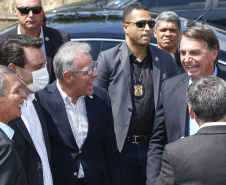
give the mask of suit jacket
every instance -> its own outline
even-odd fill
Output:
[[[173,185],[177,184],[184,185],[225,185],[226,179],[225,171],[226,169],[226,152],[225,148],[226,136],[226,125],[214,126],[209,126],[201,128],[195,135],[176,141],[170,144],[166,145],[163,155],[162,166],[160,175],[158,178],[156,185]]]
[[[147,184],[151,185],[155,184],[155,182],[159,174],[161,166],[162,159],[162,155],[165,145],[172,142],[184,137],[188,136],[188,131],[189,117],[187,101],[186,95],[187,93],[189,82],[189,77],[187,73],[185,73],[166,80],[162,85],[162,89],[157,108],[155,117],[153,133],[150,141],[148,154],[147,169]],[[218,71],[217,76],[224,79],[226,78],[226,73],[218,67]]]
[[[88,121],[88,132],[87,137],[80,149],[78,147],[72,131],[69,122],[63,99],[56,85],[56,81],[39,92],[41,103],[48,113],[48,127],[51,145],[52,163],[52,172],[54,183],[54,185],[61,185],[65,184],[70,185],[76,185],[77,177],[79,170],[79,164],[82,164],[87,185],[109,185],[110,183],[108,171],[111,169],[107,167],[106,161],[110,163],[114,163],[115,157],[117,150],[116,142],[114,133],[113,122],[110,99],[107,93],[103,88],[97,87],[94,88],[94,93],[92,97],[88,96],[85,97],[85,101]]]
[[[29,185],[43,185],[43,176],[42,163],[38,153],[36,149],[29,133],[21,117],[19,117],[15,119],[11,121],[10,121],[8,125],[15,131],[14,135],[12,139],[19,154],[26,172],[28,179],[28,181]],[[37,94],[36,95],[36,100],[33,101],[34,106],[37,112],[41,125],[45,142],[48,158],[49,162],[51,161],[50,150],[50,146],[47,128],[43,112],[43,109],[40,104],[39,101]]]
[[[112,102],[112,106],[114,122],[114,126],[116,135],[117,143],[119,151],[122,150],[129,127],[132,113],[132,88],[130,62],[127,45],[125,41],[124,43],[120,44],[115,47],[108,50],[100,53],[97,60],[98,64],[97,69],[99,75],[94,84],[101,87],[106,88],[110,96]],[[153,65],[153,73],[154,95],[154,102],[156,108],[159,93],[161,85],[163,80],[167,78],[178,74],[178,69],[176,63],[174,63],[172,56],[168,53],[155,47],[150,45],[149,49],[150,49],[152,57]]]
[[[59,47],[65,42],[70,40],[69,34],[49,27],[43,26],[42,25],[43,30],[45,46],[46,55],[47,63],[47,67],[49,74],[49,83],[51,83],[56,79],[53,68],[53,59]],[[17,35],[17,27],[15,27],[15,28],[1,35],[0,36],[0,43],[1,43],[5,40],[11,35]]]
[[[3,185],[28,185],[27,178],[26,174],[25,173],[24,168],[21,162],[21,160],[13,144],[13,143],[4,132],[1,128],[0,130],[0,184]]]

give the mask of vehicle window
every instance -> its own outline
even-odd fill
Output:
[[[112,42],[108,41],[110,42],[106,41],[104,41],[102,42],[101,51],[104,51],[108,49],[112,48],[122,42]]]

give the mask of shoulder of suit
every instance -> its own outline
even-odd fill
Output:
[[[45,34],[46,31],[51,34],[59,34],[60,33],[62,35],[70,35],[68,33],[60,30],[55,29],[50,27],[44,26],[42,26],[44,34]]]

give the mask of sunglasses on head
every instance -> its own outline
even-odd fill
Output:
[[[155,21],[151,20],[146,21],[148,20],[140,20],[136,22],[125,22],[128,24],[133,23],[139,28],[144,28],[146,25],[147,23],[149,27],[152,28],[154,27],[155,23]]]
[[[42,9],[42,7],[41,6],[38,6],[34,7],[30,7],[32,8],[26,7],[15,7],[18,9],[21,14],[25,14],[25,15],[29,14],[30,10],[31,12],[32,10],[33,14],[40,14]]]

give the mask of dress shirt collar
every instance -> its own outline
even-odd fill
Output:
[[[72,104],[71,99],[61,88],[59,84],[58,78],[56,84],[59,91],[63,99],[65,105],[70,104]],[[86,97],[85,96],[81,96],[77,99],[82,100]]]
[[[35,95],[33,92],[32,94],[30,94],[27,96],[27,100],[24,99],[24,101],[22,105],[22,107],[30,107],[33,103],[34,98],[35,100]]]
[[[217,66],[215,65],[214,64],[215,68],[215,69],[212,75],[213,76],[217,76]],[[189,83],[189,87],[192,83],[193,82],[191,77],[190,76]]]
[[[6,124],[0,122],[0,127],[8,137],[10,139],[12,139],[14,134],[14,130]]]
[[[202,127],[213,126],[220,126],[225,125],[226,127],[226,122],[208,122],[210,123],[206,123],[202,125],[199,129],[204,128]]]

